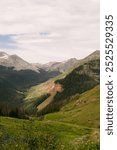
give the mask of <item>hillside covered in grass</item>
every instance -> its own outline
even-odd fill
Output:
[[[74,96],[70,99],[68,104],[64,105],[59,112],[48,114],[42,117],[37,118],[35,117],[30,118],[30,120],[17,119],[2,117],[0,117],[0,143],[2,147],[1,148],[5,150],[9,149],[30,150],[34,149],[35,150],[90,150],[99,150],[99,86],[96,86],[96,87],[80,95],[81,96],[77,95]]]
[[[45,115],[44,120],[52,120],[56,121],[65,122],[78,125],[91,127],[95,128],[99,128],[100,122],[100,89],[98,84],[97,86],[92,89],[87,91],[80,95],[78,94],[75,95],[70,98],[68,103],[61,108],[59,112],[52,113]]]

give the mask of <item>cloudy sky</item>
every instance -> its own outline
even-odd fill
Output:
[[[60,61],[75,57],[78,58],[82,58],[86,56],[90,53],[98,49],[99,49],[99,7],[99,0],[0,0],[0,51],[4,51],[10,54],[16,54],[30,62],[36,62],[45,63],[51,61]]]

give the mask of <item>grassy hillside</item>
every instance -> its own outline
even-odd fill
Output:
[[[37,118],[30,118],[30,120],[17,119],[2,117],[0,117],[0,143],[2,147],[1,148],[5,150],[9,149],[13,150],[17,149],[22,150],[33,150],[31,149],[38,150],[92,150],[99,150],[99,95],[99,86],[96,86],[96,87],[82,94],[80,95],[82,96],[77,95],[73,96],[69,101],[69,103],[62,107],[60,111],[56,113],[54,113],[48,114],[43,117]]]
[[[100,90],[99,85],[94,88],[82,94],[81,95],[77,94],[69,99],[69,102],[61,108],[59,112],[52,113],[45,115],[45,117],[44,119],[49,121],[50,120],[59,121],[63,122],[72,123],[78,125],[86,126],[95,128],[99,128],[100,122]]]
[[[17,149],[20,150],[70,150],[99,150],[99,130],[86,127],[78,126],[72,124],[57,122],[52,122],[33,120],[21,120],[10,118],[6,118],[0,117],[0,141],[1,149],[8,150],[8,149],[13,150]]]

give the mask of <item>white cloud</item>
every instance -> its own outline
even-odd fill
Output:
[[[34,62],[38,61],[39,62],[45,62],[55,60],[60,60],[67,59],[71,57],[83,57],[90,53],[96,49],[99,49],[99,0],[85,0],[85,2],[81,0],[34,0],[0,0],[0,33],[4,35],[10,34],[14,40],[17,47],[17,50],[12,51],[7,48],[8,53],[16,53],[29,61]]]

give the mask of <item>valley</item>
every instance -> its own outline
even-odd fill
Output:
[[[74,150],[99,150],[100,148],[100,81],[100,59],[99,51],[94,52],[85,58],[80,60],[74,59],[70,59],[64,62],[52,62],[44,65],[38,64],[31,64],[21,59],[17,56],[10,56],[5,53],[0,53],[0,121],[0,141],[1,149],[5,150],[9,149],[30,150]],[[16,61],[15,66],[10,62],[13,62]],[[16,65],[17,63],[21,65]],[[5,62],[7,59],[7,63]]]

